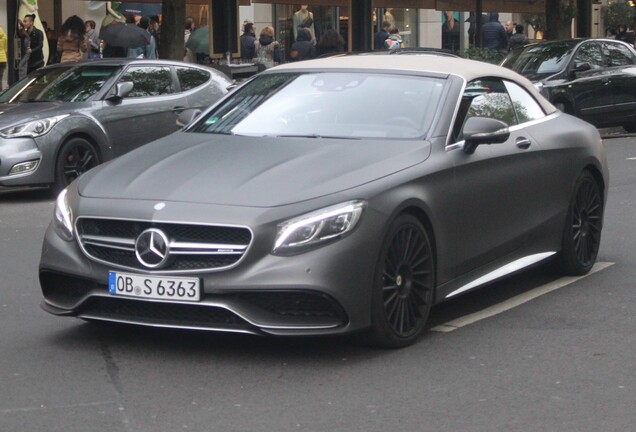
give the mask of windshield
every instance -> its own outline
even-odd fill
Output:
[[[120,70],[120,66],[100,66],[88,65],[81,67],[57,67],[43,70],[20,81],[0,96],[0,103],[13,103],[47,101],[76,102],[87,100],[99,91],[109,79]]]
[[[558,72],[564,68],[568,61],[578,41],[562,41],[555,43],[533,45],[520,50],[513,51],[510,56],[501,64],[525,76],[537,74],[553,74]]]
[[[434,116],[439,106],[445,80],[436,78],[403,75],[329,72],[287,73],[263,74],[243,86],[196,125],[193,130],[197,132],[254,136],[292,136],[322,138],[415,138],[424,136],[430,127]]]

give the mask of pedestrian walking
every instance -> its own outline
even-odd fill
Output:
[[[83,20],[78,15],[73,15],[66,20],[62,26],[60,34],[57,41],[57,50],[60,63],[72,61],[77,61],[82,59],[84,54],[87,50],[87,45],[84,37],[85,33],[85,28]]]
[[[267,68],[271,67],[281,62],[280,43],[274,39],[274,30],[272,26],[267,26],[261,30],[259,39],[255,41],[255,55],[257,62]]]

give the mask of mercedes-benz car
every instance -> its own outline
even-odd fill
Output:
[[[608,170],[602,142],[596,127],[555,109],[527,79],[505,68],[464,59],[427,54],[396,56],[339,56],[289,64],[269,69],[245,83],[179,131],[87,172],[59,194],[52,222],[46,233],[39,268],[44,310],[56,315],[149,326],[273,335],[322,335],[360,332],[373,343],[391,348],[411,344],[423,333],[431,306],[551,259],[564,274],[584,274],[592,268],[599,249],[608,184]]]
[[[636,51],[633,46],[622,41],[605,39],[572,39],[568,40],[547,41],[529,45],[512,51],[501,64],[531,79],[546,98],[562,111],[577,116],[599,127],[622,127],[629,132],[636,132]]]
[[[184,109],[205,109],[226,94],[231,82],[222,74],[210,68],[174,61],[126,59],[121,58],[57,64],[36,71],[15,84],[0,96],[0,188],[53,185],[57,192],[91,168],[140,146],[177,130],[176,116]]]

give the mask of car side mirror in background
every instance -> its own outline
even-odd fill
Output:
[[[490,144],[503,143],[509,138],[510,134],[507,124],[499,120],[483,117],[470,117],[466,122],[463,128],[463,136],[465,143],[464,148],[464,152],[468,154],[473,154],[478,145],[483,144]]]
[[[111,100],[113,101],[120,100],[128,96],[132,90],[133,90],[134,86],[133,82],[129,81],[124,81],[116,84],[115,89],[115,93],[107,98],[107,100]]]
[[[193,120],[201,113],[201,109],[190,108],[192,109],[186,109],[181,112],[177,118],[176,123],[179,128],[183,128],[187,125]]]
[[[576,73],[588,71],[592,69],[590,63],[586,62],[575,62],[574,67],[571,69],[569,74],[571,79],[575,78],[576,74]]]

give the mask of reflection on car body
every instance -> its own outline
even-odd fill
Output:
[[[377,345],[395,347],[411,344],[422,334],[431,306],[546,260],[554,260],[565,274],[584,274],[593,266],[599,247],[608,182],[607,165],[599,133],[592,125],[555,109],[526,79],[504,68],[463,59],[428,54],[411,56],[376,55],[333,57],[274,67],[253,78],[199,116],[183,130],[134,151],[83,175],[59,195],[54,219],[46,233],[39,271],[44,309],[53,314],[142,325],[270,335],[314,335],[364,332]]]
[[[112,59],[95,61],[59,64],[38,70],[14,85],[0,96],[0,187],[43,185],[53,184],[56,190],[60,190],[77,177],[96,165],[177,130],[176,115],[185,108],[205,108],[222,97],[230,83],[224,76],[211,69],[179,62],[126,59]]]

